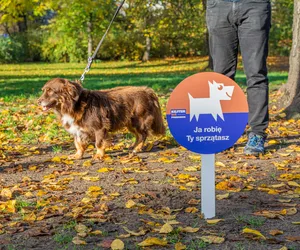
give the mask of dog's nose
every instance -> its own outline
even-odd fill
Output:
[[[41,103],[41,99],[39,98],[37,102],[39,106]]]

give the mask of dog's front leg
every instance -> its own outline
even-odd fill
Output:
[[[87,144],[83,142],[82,141],[79,137],[75,136],[74,137],[74,141],[76,149],[77,150],[75,154],[69,156],[68,158],[71,159],[81,159],[87,146]]]
[[[102,160],[105,154],[105,149],[107,145],[108,144],[106,140],[108,136],[108,132],[104,129],[99,130],[95,131],[95,141],[96,139],[95,146],[97,151],[93,158],[97,160]]]

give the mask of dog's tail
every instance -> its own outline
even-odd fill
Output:
[[[161,109],[158,98],[154,92],[152,93],[154,102],[153,103],[154,108],[153,106],[154,111],[153,113],[154,117],[153,122],[151,128],[154,134],[157,135],[165,135],[166,129],[164,125]]]

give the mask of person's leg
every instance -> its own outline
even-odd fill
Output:
[[[234,23],[235,18],[232,11],[234,3],[226,1],[220,0],[207,0],[206,20],[209,34],[209,44],[210,54],[212,58],[213,62],[213,69],[215,72],[223,74],[233,79],[234,79],[235,75],[237,62],[238,44],[237,28]]]
[[[271,19],[271,8],[269,0],[253,1],[249,0],[243,1],[240,4],[239,28],[238,29],[239,40],[244,67],[247,78],[247,96],[249,108],[249,121],[248,121],[251,131],[248,142],[245,148],[245,153],[250,154],[258,154],[264,152],[264,144],[266,136],[266,130],[268,126],[269,119],[268,104],[268,87],[267,68],[266,61],[268,53],[268,42]]]
[[[240,7],[240,15],[239,19],[240,23],[238,30],[239,39],[244,68],[247,78],[247,94],[249,109],[249,123],[252,132],[258,135],[266,136],[265,130],[267,129],[269,120],[268,105],[268,88],[267,67],[266,62],[268,54],[268,42],[270,26],[271,12],[270,3],[268,0],[254,1],[249,0],[245,1],[242,1]]]

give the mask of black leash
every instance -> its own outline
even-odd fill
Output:
[[[91,57],[88,57],[88,62],[86,67],[80,79],[81,82],[83,82],[85,77],[85,74],[89,71],[93,61],[95,58],[106,36],[107,35],[114,20],[118,14],[123,5],[125,1],[126,0],[123,0],[119,6],[118,7],[107,29],[100,41],[94,53]]]

